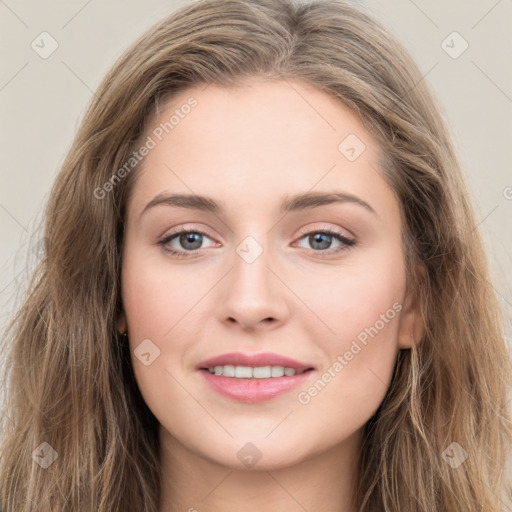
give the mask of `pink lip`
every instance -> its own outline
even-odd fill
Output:
[[[303,383],[315,372],[313,367],[290,358],[273,353],[264,353],[249,355],[237,352],[224,354],[201,362],[197,367],[206,382],[213,390],[226,397],[245,403],[255,403],[265,401],[287,392]],[[209,373],[208,368],[225,365],[261,367],[262,366],[281,366],[304,372],[293,376],[273,377],[261,379],[257,378],[236,378],[221,376]]]
[[[213,390],[226,397],[245,403],[254,403],[266,401],[291,390],[303,383],[315,373],[315,370],[310,370],[293,376],[273,377],[261,379],[253,378],[236,378],[220,376],[214,374],[210,374],[208,370],[202,369],[200,373]]]
[[[231,365],[236,366],[250,366],[254,367],[271,366],[281,366],[298,370],[306,370],[314,367],[311,365],[305,364],[290,358],[273,353],[268,352],[264,353],[250,355],[237,352],[231,352],[201,362],[197,367],[197,369],[211,368],[217,366]]]

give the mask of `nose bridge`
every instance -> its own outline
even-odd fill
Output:
[[[235,320],[245,327],[254,327],[259,323],[265,320],[271,319],[275,322],[283,319],[286,313],[285,300],[283,294],[282,285],[270,269],[272,256],[267,237],[263,235],[249,235],[244,238],[235,248],[232,260],[232,269],[224,286],[223,301],[219,305],[221,312],[221,319]]]
[[[233,258],[233,266],[232,279],[236,282],[232,283],[239,293],[246,295],[256,294],[256,296],[264,295],[269,293],[269,272],[268,266],[270,262],[268,244],[261,244],[252,236],[247,236],[235,249],[236,254]]]

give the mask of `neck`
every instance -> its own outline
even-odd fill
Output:
[[[361,430],[357,432],[337,446],[331,447],[323,452],[314,454],[295,464],[277,468],[257,469],[257,464],[251,469],[227,467],[188,449],[160,426],[161,454],[161,496],[159,512],[202,512],[208,510],[221,510],[225,512],[260,512],[265,509],[275,512],[355,512],[354,491],[357,462],[361,446]]]

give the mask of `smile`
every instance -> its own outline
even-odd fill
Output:
[[[212,374],[235,378],[252,378],[256,379],[277,378],[287,376],[287,377],[302,373],[308,370],[297,370],[293,368],[278,366],[264,366],[252,367],[250,366],[219,365],[207,369]]]

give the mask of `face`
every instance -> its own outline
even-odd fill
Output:
[[[390,383],[398,350],[409,348],[421,335],[415,303],[405,292],[405,268],[399,206],[393,193],[381,176],[377,162],[379,148],[360,120],[335,98],[299,82],[274,82],[252,79],[242,87],[230,90],[212,85],[182,91],[153,122],[144,139],[148,148],[128,202],[122,272],[123,313],[119,329],[127,328],[135,375],[143,398],[161,424],[161,434],[202,457],[225,466],[243,468],[246,455],[259,457],[258,468],[268,469],[290,465],[351,442],[381,404]],[[207,360],[228,354],[216,363]],[[233,353],[249,356],[238,360]]]

